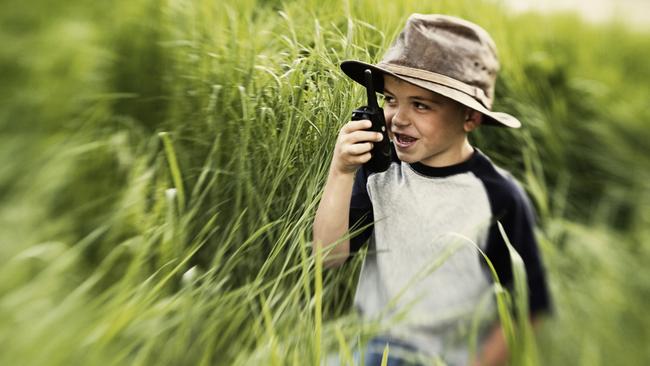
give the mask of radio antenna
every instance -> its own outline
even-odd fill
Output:
[[[366,69],[364,72],[365,81],[367,94],[368,106],[370,108],[374,111],[376,111],[380,108],[377,102],[377,98],[375,93],[373,80],[372,76],[372,72],[370,69]]]

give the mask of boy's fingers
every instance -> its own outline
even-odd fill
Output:
[[[377,132],[371,131],[359,130],[348,134],[346,137],[346,141],[353,144],[355,143],[368,141],[371,142],[377,142],[382,140],[382,134]]]
[[[372,124],[370,120],[357,120],[355,121],[350,121],[343,126],[342,130],[346,133],[350,133],[355,131],[362,130],[370,128]]]
[[[346,152],[350,155],[359,155],[364,154],[372,150],[373,144],[370,142],[364,142],[362,143],[358,143],[352,144],[347,147]]]
[[[367,162],[371,159],[372,156],[370,152],[366,153],[357,157],[356,156],[357,161],[359,164],[363,164]]]

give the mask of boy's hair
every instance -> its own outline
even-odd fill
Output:
[[[370,69],[377,74],[387,74],[447,97],[483,114],[485,124],[518,128],[522,124],[515,118],[507,113],[491,111],[494,95],[494,87],[499,65],[494,42],[486,31],[474,23],[452,16],[433,14],[429,15],[413,14],[409,18],[405,27],[378,64],[374,65],[354,60],[343,61],[341,68],[350,78],[363,85],[364,81],[364,70]],[[377,77],[375,81],[375,89],[379,92],[383,91],[383,78]]]

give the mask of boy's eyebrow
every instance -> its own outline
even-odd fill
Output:
[[[417,96],[411,96],[410,99],[415,100],[419,100],[428,101],[434,103],[440,103],[440,101],[436,99],[431,97]]]
[[[413,95],[408,97],[409,99],[414,100],[420,100],[427,101],[435,103],[440,103],[440,101],[435,97],[419,95]],[[394,96],[396,94],[385,88],[384,89],[384,93],[386,93],[390,94]]]

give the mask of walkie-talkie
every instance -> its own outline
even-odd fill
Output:
[[[378,106],[372,78],[372,71],[369,69],[365,69],[364,74],[368,101],[368,105],[360,107],[352,112],[352,120],[362,120],[366,119],[372,121],[372,127],[368,130],[382,133],[383,139],[379,142],[374,142],[370,160],[363,165],[371,172],[382,172],[388,169],[390,162],[390,143],[386,129],[383,109]]]

